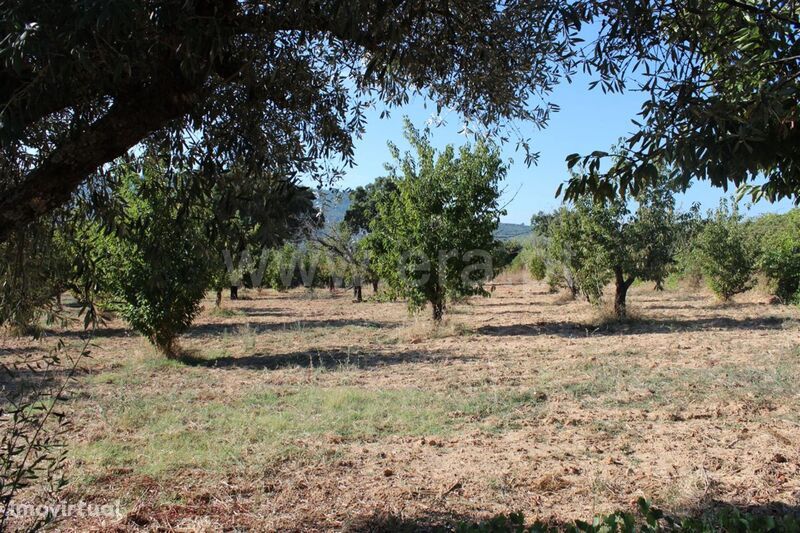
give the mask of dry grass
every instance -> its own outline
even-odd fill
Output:
[[[630,297],[636,320],[619,323],[607,320],[588,304],[547,294],[545,285],[516,279],[498,284],[492,298],[472,300],[456,306],[445,324],[435,329],[423,318],[408,317],[403,302],[351,304],[350,294],[250,292],[246,300],[225,303],[229,311],[211,313],[213,302],[181,344],[195,356],[192,365],[166,361],[118,322],[101,331],[78,387],[66,405],[74,423],[65,500],[120,501],[126,516],[116,521],[77,519],[62,525],[66,529],[302,530],[414,528],[442,521],[519,510],[531,518],[584,518],[598,512],[627,507],[641,494],[674,511],[700,511],[716,501],[749,506],[780,502],[796,506],[800,497],[800,397],[795,386],[800,372],[800,314],[796,308],[766,305],[764,296],[751,292],[722,307],[703,291],[674,290],[656,294],[649,286],[634,288]],[[46,349],[52,338],[39,342],[4,340],[5,357]]]

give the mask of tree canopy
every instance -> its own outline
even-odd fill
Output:
[[[499,183],[505,176],[506,168],[494,147],[481,143],[473,147],[464,146],[457,150],[450,145],[438,154],[429,139],[406,121],[406,137],[413,151],[402,155],[396,146],[390,145],[397,166],[389,166],[390,178],[396,183],[396,192],[379,196],[377,216],[370,225],[369,243],[374,238],[378,246],[372,246],[372,260],[378,273],[396,293],[407,298],[411,309],[418,309],[430,302],[434,320],[441,320],[447,300],[485,292],[481,285],[493,275],[491,254],[495,243],[493,233],[503,212],[499,205]]]
[[[364,109],[377,100],[393,106],[407,102],[411,94],[422,93],[484,128],[493,128],[505,119],[523,119],[544,126],[552,107],[541,97],[573,69],[581,7],[552,0],[521,0],[510,2],[459,0],[329,0],[276,2],[191,0],[17,0],[0,6],[0,177],[0,241],[7,239],[11,231],[64,203],[91,174],[105,175],[105,165],[140,143],[161,147],[211,177],[236,164],[292,176],[298,173],[324,179],[338,176],[343,165],[353,164],[353,139],[364,130]]]
[[[636,194],[659,179],[658,167],[667,164],[672,170],[672,176],[685,189],[695,179],[706,180],[716,187],[741,186],[755,197],[773,201],[787,197],[800,202],[800,114],[800,12],[794,1],[757,2],[733,0],[675,0],[633,3],[623,0],[592,2],[601,27],[595,40],[584,56],[586,69],[600,75],[592,84],[600,84],[605,91],[622,91],[631,85],[647,94],[633,131],[614,154],[599,150],[583,157],[576,153],[567,158],[570,167],[582,162],[591,172],[573,176],[567,184],[565,195],[569,200],[587,192],[604,197],[629,193]],[[613,161],[605,171],[601,161],[613,157]]]

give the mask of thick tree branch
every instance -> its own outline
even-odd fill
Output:
[[[19,184],[0,199],[0,242],[5,241],[13,230],[66,202],[74,190],[93,172],[102,165],[122,155],[130,148],[169,121],[180,117],[187,113],[198,100],[199,91],[176,83],[166,83],[161,81],[124,100],[118,100],[104,117],[98,120],[83,133],[61,145]]]

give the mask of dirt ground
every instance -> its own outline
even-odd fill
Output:
[[[64,502],[120,503],[121,517],[72,518],[58,525],[63,530],[175,530],[344,531],[415,529],[521,510],[527,519],[568,520],[620,509],[630,510],[637,497],[645,496],[674,513],[699,513],[721,504],[763,508],[800,505],[800,313],[796,307],[769,305],[767,297],[752,291],[723,306],[703,289],[656,292],[648,285],[634,287],[630,300],[634,322],[605,324],[590,304],[547,293],[545,285],[512,276],[499,283],[490,298],[475,298],[451,307],[446,324],[434,331],[427,316],[409,317],[404,303],[366,302],[354,305],[348,291],[246,291],[244,300],[224,302],[226,312],[212,312],[212,299],[181,344],[195,359],[192,364],[168,363],[120,322],[110,322],[100,332],[64,407],[72,422]],[[15,357],[52,346],[59,331],[41,341],[1,340],[1,357]],[[77,327],[62,334],[71,347],[79,342]]]

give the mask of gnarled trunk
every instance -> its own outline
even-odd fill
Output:
[[[236,286],[232,285],[231,287],[230,285],[230,299],[233,300],[238,300],[238,288],[240,287]]]
[[[362,294],[362,287],[359,283],[359,285],[354,285],[354,297],[356,302],[361,302],[363,301]]]

